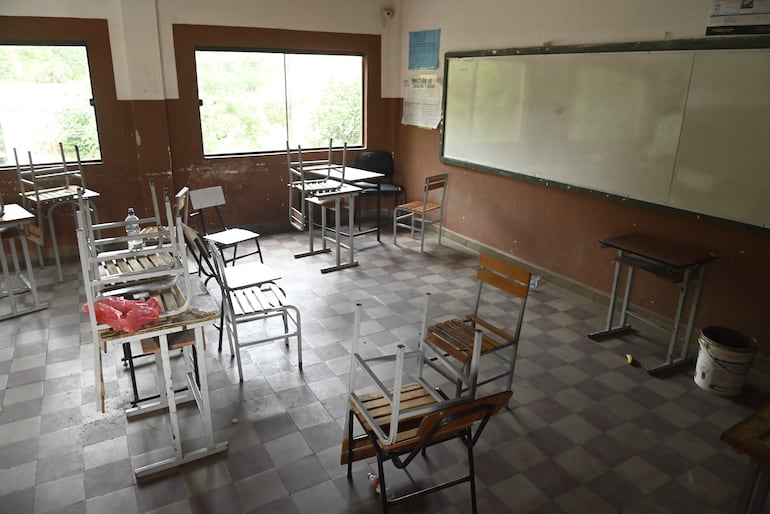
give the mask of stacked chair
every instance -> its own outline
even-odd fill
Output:
[[[470,486],[472,512],[477,513],[475,475],[473,450],[490,418],[506,405],[511,395],[511,391],[503,391],[479,398],[468,395],[451,398],[428,382],[430,371],[425,364],[430,363],[433,368],[443,365],[442,374],[475,390],[475,379],[480,351],[480,343],[467,368],[456,367],[443,355],[422,342],[417,350],[410,350],[399,344],[395,354],[366,357],[374,352],[361,348],[360,329],[362,310],[360,303],[356,308],[352,346],[346,433],[342,445],[341,464],[347,464],[347,479],[352,480],[352,462],[376,456],[382,510],[386,514],[390,507],[433,492],[467,482]],[[385,462],[390,461],[396,468],[405,470],[421,452],[426,459],[427,448],[445,443],[452,440],[459,440],[467,448],[468,474],[415,491],[392,496],[389,491],[385,475]],[[427,297],[423,327],[424,334],[430,310],[430,296]],[[364,433],[355,434],[354,420],[358,423]],[[410,374],[406,365],[407,361],[414,362],[414,370]],[[477,341],[481,341],[480,331]]]
[[[54,223],[54,213],[60,205],[69,204],[76,208],[79,202],[91,200],[99,196],[97,192],[87,189],[84,170],[81,161],[78,146],[74,147],[76,160],[68,163],[63,144],[59,143],[61,162],[57,163],[35,164],[31,152],[27,152],[28,164],[20,162],[17,151],[14,147],[15,166],[22,206],[36,216],[36,222],[29,226],[27,238],[37,245],[40,265],[44,264],[42,248],[45,244],[44,220],[47,218],[58,280],[63,282],[63,278]],[[89,204],[92,214],[96,216],[95,207]]]
[[[192,293],[180,217],[173,214],[168,193],[164,189],[165,224],[156,215],[138,220],[142,228],[140,236],[126,236],[124,221],[94,223],[84,198],[80,193],[76,229],[93,343],[96,399],[97,408],[105,409],[105,387],[101,357],[102,349],[106,352],[108,344],[122,344],[125,353],[126,345],[141,344],[143,355],[155,354],[159,394],[147,401],[138,401],[133,371],[133,357],[128,354],[134,388],[134,401],[126,413],[129,418],[140,414],[168,412],[173,457],[135,469],[137,478],[143,478],[179,465],[227,450],[227,443],[214,443],[204,350],[204,328],[213,325],[219,315],[217,311],[206,312],[191,308]],[[158,318],[139,327],[119,329],[111,327],[97,318],[96,302],[107,297],[120,297],[126,300],[154,299],[163,307]],[[201,416],[204,444],[194,451],[183,451],[176,404],[194,400]],[[185,381],[187,386],[183,391],[174,388],[170,352],[176,349],[183,351]],[[132,237],[142,237],[145,246],[139,250],[128,250],[126,246]],[[151,187],[153,203],[157,204],[154,187]]]

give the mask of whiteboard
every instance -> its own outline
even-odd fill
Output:
[[[492,55],[447,55],[445,66],[445,91],[441,161],[579,190],[766,228],[770,227],[770,75],[770,49],[721,49],[697,50],[677,49],[662,51],[559,52]]]

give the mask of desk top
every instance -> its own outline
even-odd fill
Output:
[[[365,181],[385,177],[383,173],[345,166],[345,182],[352,182]],[[323,164],[308,166],[303,167],[303,171],[314,174],[326,176],[328,171],[328,176],[337,180],[342,180],[342,165],[332,164],[333,165]]]
[[[624,251],[658,263],[668,268],[681,269],[700,266],[707,263],[716,258],[716,255],[701,249],[690,247],[644,234],[632,233],[599,240],[602,247],[609,247]]]
[[[292,188],[303,190],[312,197],[324,200],[332,199],[339,196],[347,196],[357,194],[362,191],[362,188],[346,183],[341,184],[337,181],[333,180],[326,180],[322,182],[307,181],[304,185],[304,189],[302,182],[296,181],[290,184]]]
[[[0,224],[4,225],[9,224],[15,224],[24,223],[32,221],[35,217],[32,213],[29,212],[21,206],[17,204],[4,204],[3,214],[0,218]]]
[[[77,197],[79,186],[72,185],[53,188],[43,189],[37,191],[26,191],[23,193],[19,193],[19,195],[32,201],[41,202],[68,201]],[[83,189],[83,199],[91,199],[101,196],[98,192],[88,189]]]
[[[757,412],[730,428],[722,434],[721,440],[765,466],[770,465],[770,404],[767,404]]]

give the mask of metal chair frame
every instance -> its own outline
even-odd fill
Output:
[[[410,229],[412,238],[417,230],[420,234],[420,251],[424,253],[424,245],[425,229],[427,225],[438,224],[438,244],[441,245],[444,208],[448,174],[441,174],[427,177],[425,182],[423,200],[411,202],[395,206],[393,220],[393,242],[397,245],[397,232],[399,227]],[[440,201],[436,202],[430,201],[431,192],[440,190]],[[438,211],[437,219],[433,220],[428,219],[428,214]]]
[[[284,339],[285,347],[289,348],[289,338],[296,337],[297,341],[298,367],[302,371],[302,353],[301,314],[297,307],[289,303],[284,291],[268,276],[266,280],[258,278],[270,269],[259,263],[238,264],[225,267],[223,256],[215,244],[208,242],[209,252],[212,257],[216,278],[221,290],[222,301],[221,306],[219,346],[220,353],[222,348],[222,333],[226,331],[232,356],[236,358],[240,381],[243,382],[243,375],[240,351],[241,347]],[[238,334],[238,324],[267,319],[279,316],[283,322],[283,332],[278,335],[273,335],[246,342],[240,340]],[[238,276],[239,283],[233,284],[231,278]]]

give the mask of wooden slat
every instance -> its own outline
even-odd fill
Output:
[[[414,212],[423,212],[424,201],[414,201],[404,204],[398,206],[399,209],[408,210]],[[428,202],[425,206],[425,212],[430,212],[440,208],[439,204],[432,202]]]
[[[461,362],[467,362],[472,353],[475,335],[475,330],[472,326],[457,319],[454,319],[431,326],[428,330],[428,340]],[[485,333],[482,336],[482,354],[495,351],[504,345],[501,342],[497,341]]]
[[[527,298],[529,290],[529,282],[531,274],[525,271],[519,270],[514,274],[517,276],[512,276],[493,271],[487,268],[479,267],[477,274],[477,278],[482,282],[489,284],[521,299]]]

